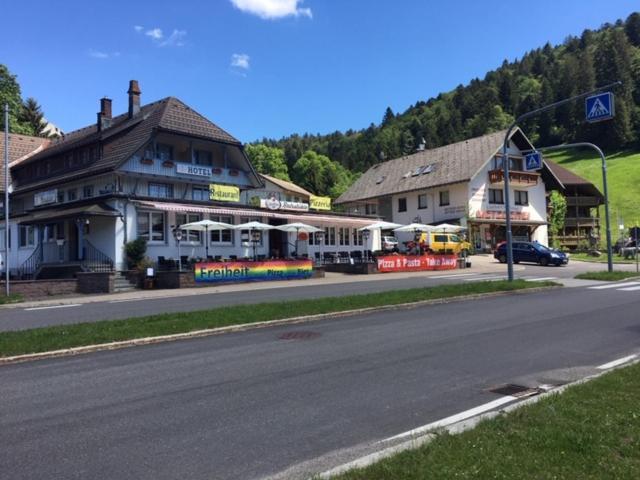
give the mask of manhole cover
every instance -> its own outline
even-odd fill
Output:
[[[317,332],[307,331],[292,331],[290,332],[286,332],[278,336],[279,339],[284,340],[308,340],[316,338],[320,336],[321,334]]]
[[[519,397],[534,395],[540,392],[537,389],[515,384],[507,384],[490,389],[487,391],[501,395]]]

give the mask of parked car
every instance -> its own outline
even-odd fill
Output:
[[[442,253],[461,254],[468,255],[471,245],[470,243],[461,238],[458,234],[452,233],[442,233],[430,232],[428,233],[422,233],[420,237],[420,245],[422,249],[437,253]]]
[[[514,263],[525,262],[537,263],[543,266],[552,264],[558,266],[568,263],[569,259],[568,255],[558,250],[552,249],[537,242],[512,242],[513,259]],[[494,257],[502,263],[507,263],[506,243],[501,243],[494,253]]]
[[[396,237],[392,236],[382,236],[381,241],[382,250],[386,252],[397,252],[398,250],[398,241]]]

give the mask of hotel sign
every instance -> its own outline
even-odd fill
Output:
[[[316,210],[331,210],[331,197],[320,197],[311,195],[309,205],[310,208]]]
[[[212,176],[212,168],[189,164],[178,163],[176,165],[176,172],[180,174],[184,174],[191,175],[195,176],[208,177]]]
[[[34,206],[38,207],[39,206],[58,202],[57,201],[57,189],[53,189],[47,191],[39,192],[34,195]]]
[[[238,202],[240,201],[240,191],[238,187],[225,185],[213,184],[209,184],[210,194],[210,199],[215,201]]]

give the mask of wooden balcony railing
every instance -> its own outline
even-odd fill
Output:
[[[534,186],[537,185],[540,174],[530,172],[514,171],[510,171],[509,176],[511,184],[515,186],[524,187]],[[504,183],[504,173],[502,169],[497,169],[489,171],[489,181],[493,184],[500,184]]]
[[[597,197],[593,196],[567,196],[566,198],[568,206],[577,206],[596,207],[603,202]]]

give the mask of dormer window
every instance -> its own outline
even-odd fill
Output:
[[[211,166],[213,162],[212,161],[212,156],[211,152],[200,150],[195,150],[194,153],[194,158],[195,164],[200,165]]]
[[[162,144],[158,143],[156,148],[157,150],[157,158],[162,161],[169,161],[173,160],[173,147],[169,145],[165,144]]]

